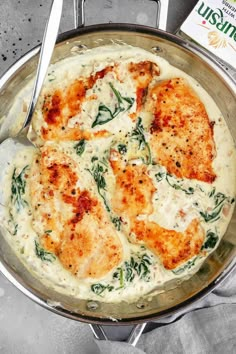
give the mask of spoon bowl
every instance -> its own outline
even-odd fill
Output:
[[[26,146],[32,145],[32,143],[27,136],[30,125],[35,109],[45,78],[50,62],[55,45],[58,33],[62,11],[63,4],[63,0],[53,0],[51,6],[49,17],[45,27],[42,43],[40,51],[38,64],[30,102],[28,108],[25,119],[21,128],[18,133],[14,136],[6,139],[0,144],[0,161],[1,174],[8,165],[14,158],[18,151]]]

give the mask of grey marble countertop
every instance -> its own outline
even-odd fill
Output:
[[[51,0],[0,0],[0,76],[16,61],[24,54],[41,42],[44,28],[49,11]],[[85,5],[85,21],[87,25],[92,24],[112,22],[120,22],[137,23],[150,26],[155,26],[156,16],[156,5],[155,1],[145,0],[86,0]],[[169,10],[167,28],[168,32],[175,32],[192,9],[198,0],[169,0]],[[65,0],[64,3],[62,19],[59,32],[63,32],[72,29],[74,24],[73,13],[73,0]]]
[[[73,321],[54,314],[34,303],[25,296],[0,274],[0,353],[6,354],[31,353],[59,354],[66,353],[86,353],[80,350],[79,344],[82,339],[85,344],[87,354],[95,352],[95,345],[91,339],[93,335],[88,325]],[[50,0],[1,0],[0,5],[0,76],[16,61],[25,53],[40,43],[51,2]],[[86,0],[86,24],[110,22],[128,22],[154,26],[156,21],[155,2],[148,0]],[[170,0],[167,30],[174,33],[194,6],[198,0]],[[73,0],[65,0],[64,4],[63,15],[60,27],[60,33],[73,28]],[[108,328],[113,339],[121,339],[126,338],[129,327],[120,329]],[[152,327],[151,323],[148,328]]]

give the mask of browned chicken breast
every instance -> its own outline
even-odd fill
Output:
[[[109,132],[102,125],[98,131],[92,129],[84,129],[79,119],[76,123],[71,124],[71,120],[81,112],[85,103],[90,101],[102,103],[97,93],[87,92],[94,87],[98,81],[103,81],[109,73],[113,75],[113,80],[122,83],[128,78],[133,81],[135,92],[136,90],[136,112],[131,113],[127,112],[131,119],[135,119],[138,113],[141,109],[146,98],[148,87],[153,77],[159,75],[159,69],[157,65],[149,61],[135,63],[130,63],[125,66],[120,66],[116,63],[92,74],[88,77],[79,77],[63,89],[62,88],[52,89],[45,94],[43,99],[42,110],[43,120],[41,126],[41,131],[37,132],[43,141],[49,140],[54,141],[64,140],[68,141],[84,139],[88,140],[90,139],[109,136]],[[111,95],[116,96],[114,93],[111,88]],[[120,96],[120,99],[128,99]]]
[[[141,215],[148,217],[153,211],[153,205],[152,201],[153,195],[156,190],[151,179],[148,175],[146,165],[126,165],[117,152],[112,151],[110,162],[116,179],[112,202],[112,205],[115,212],[128,222],[128,227],[123,228],[126,235],[131,242],[135,244],[142,243],[161,259],[163,266],[167,269],[173,269],[177,267],[199,253],[204,240],[205,234],[204,230],[200,226],[199,219],[193,219],[184,232],[180,232],[170,229],[166,229],[154,222],[140,220],[137,218]]]
[[[93,87],[98,80],[103,78],[107,73],[113,71],[114,67],[113,66],[109,66],[104,69],[95,73],[89,77],[82,77],[77,79],[64,90],[58,89],[45,95],[42,108],[44,124],[41,129],[41,135],[43,140],[70,140],[89,139],[95,136],[90,132],[82,130],[79,124],[71,128],[68,123],[75,115],[81,112],[82,105],[85,101],[96,100],[98,96],[91,94],[90,96],[86,96],[87,91]],[[105,136],[107,132],[103,130],[94,135],[98,137]]]
[[[131,63],[128,65],[128,69],[131,75],[131,76],[135,83],[136,87],[136,113],[131,116],[131,117],[136,118],[138,113],[140,112],[143,107],[144,104],[147,96],[149,86],[152,80],[159,76],[160,72],[159,68],[156,64],[149,61],[141,61],[143,62],[135,63]]]
[[[212,162],[215,155],[215,146],[213,136],[213,126],[209,120],[206,110],[203,104],[184,79],[180,78],[173,79],[164,81],[153,87],[150,91],[146,108],[153,114],[153,120],[150,129],[152,135],[150,144],[156,161],[166,167],[168,172],[180,178],[184,177],[211,183],[215,180],[216,176],[212,166]]]
[[[110,161],[116,180],[115,190],[114,197],[112,200],[112,206],[115,212],[128,217],[132,219],[137,217],[140,214],[151,214],[153,210],[152,201],[152,197],[155,190],[151,179],[147,173],[147,165],[141,164],[143,165],[127,164],[120,159],[119,153],[113,151]]]
[[[205,237],[205,233],[199,224],[199,219],[193,219],[184,232],[178,232],[174,230],[169,230],[164,228],[153,222],[143,221],[134,221],[133,224],[132,232],[135,233],[137,242],[142,242],[156,254],[161,260],[166,269],[174,269],[199,253]]]
[[[52,147],[44,146],[41,151],[41,154],[35,160],[31,170],[30,187],[32,205],[35,211],[34,213],[33,226],[35,230],[39,235],[42,246],[48,251],[52,252],[57,256],[64,267],[80,278],[99,278],[105,275],[120,263],[123,253],[121,244],[113,224],[110,221],[109,217],[100,201],[87,190],[82,190],[77,187],[77,183],[80,178],[75,171],[75,163],[72,158],[57,150],[57,146]]]

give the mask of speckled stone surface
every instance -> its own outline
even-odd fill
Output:
[[[16,61],[24,54],[41,42],[44,28],[50,7],[51,0],[0,0],[0,76]],[[155,1],[145,0],[86,0],[85,5],[85,21],[87,25],[92,24],[112,22],[116,22],[137,23],[150,26],[155,26],[156,20],[156,5]],[[196,3],[198,0],[190,0],[186,1],[180,0],[170,0],[169,13],[169,17],[167,25],[167,30],[173,32],[177,29]],[[63,13],[59,32],[64,32],[73,28],[74,24],[73,9],[73,0],[64,0]]]
[[[97,353],[96,344],[92,341],[93,336],[88,325],[72,321],[49,312],[31,301],[0,274],[0,354],[42,354],[83,353],[90,354]],[[0,0],[0,76],[16,61],[25,53],[40,43],[51,3],[51,0]],[[156,5],[154,1],[146,0],[86,0],[86,24],[110,22],[127,22],[155,26],[156,17]],[[169,15],[167,30],[173,32],[177,29],[196,3],[196,0],[170,0]],[[65,0],[60,29],[60,33],[72,29],[74,24],[73,13],[73,0]],[[119,329],[107,328],[109,335],[114,339],[124,339],[131,327]],[[83,350],[81,344],[83,342]]]

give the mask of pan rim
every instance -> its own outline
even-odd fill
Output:
[[[181,303],[171,307],[158,313],[147,315],[138,314],[137,317],[131,319],[127,318],[118,319],[104,318],[93,316],[82,315],[75,312],[73,313],[61,307],[51,305],[46,301],[40,297],[38,293],[33,289],[26,285],[22,278],[20,278],[14,270],[7,265],[3,259],[0,259],[0,270],[3,275],[25,295],[32,300],[43,307],[59,315],[82,322],[106,325],[125,325],[141,323],[148,321],[155,321],[161,318],[172,315],[201,299],[202,299],[215,289],[236,267],[236,262],[234,265],[234,255],[233,255],[223,270],[213,281],[200,291]],[[110,32],[108,31],[122,32],[126,31],[141,34],[148,34],[158,36],[175,44],[193,53],[200,58],[207,64],[211,66],[214,70],[225,82],[236,97],[236,85],[234,82],[217,61],[204,50],[193,43],[191,43],[177,36],[155,28],[141,25],[122,23],[112,23],[108,24],[103,24],[87,26],[61,33],[58,37],[57,44],[67,41],[77,36],[99,32]],[[39,53],[40,45],[31,49],[7,69],[0,79],[0,91],[16,71],[20,69],[27,61],[31,59]]]

